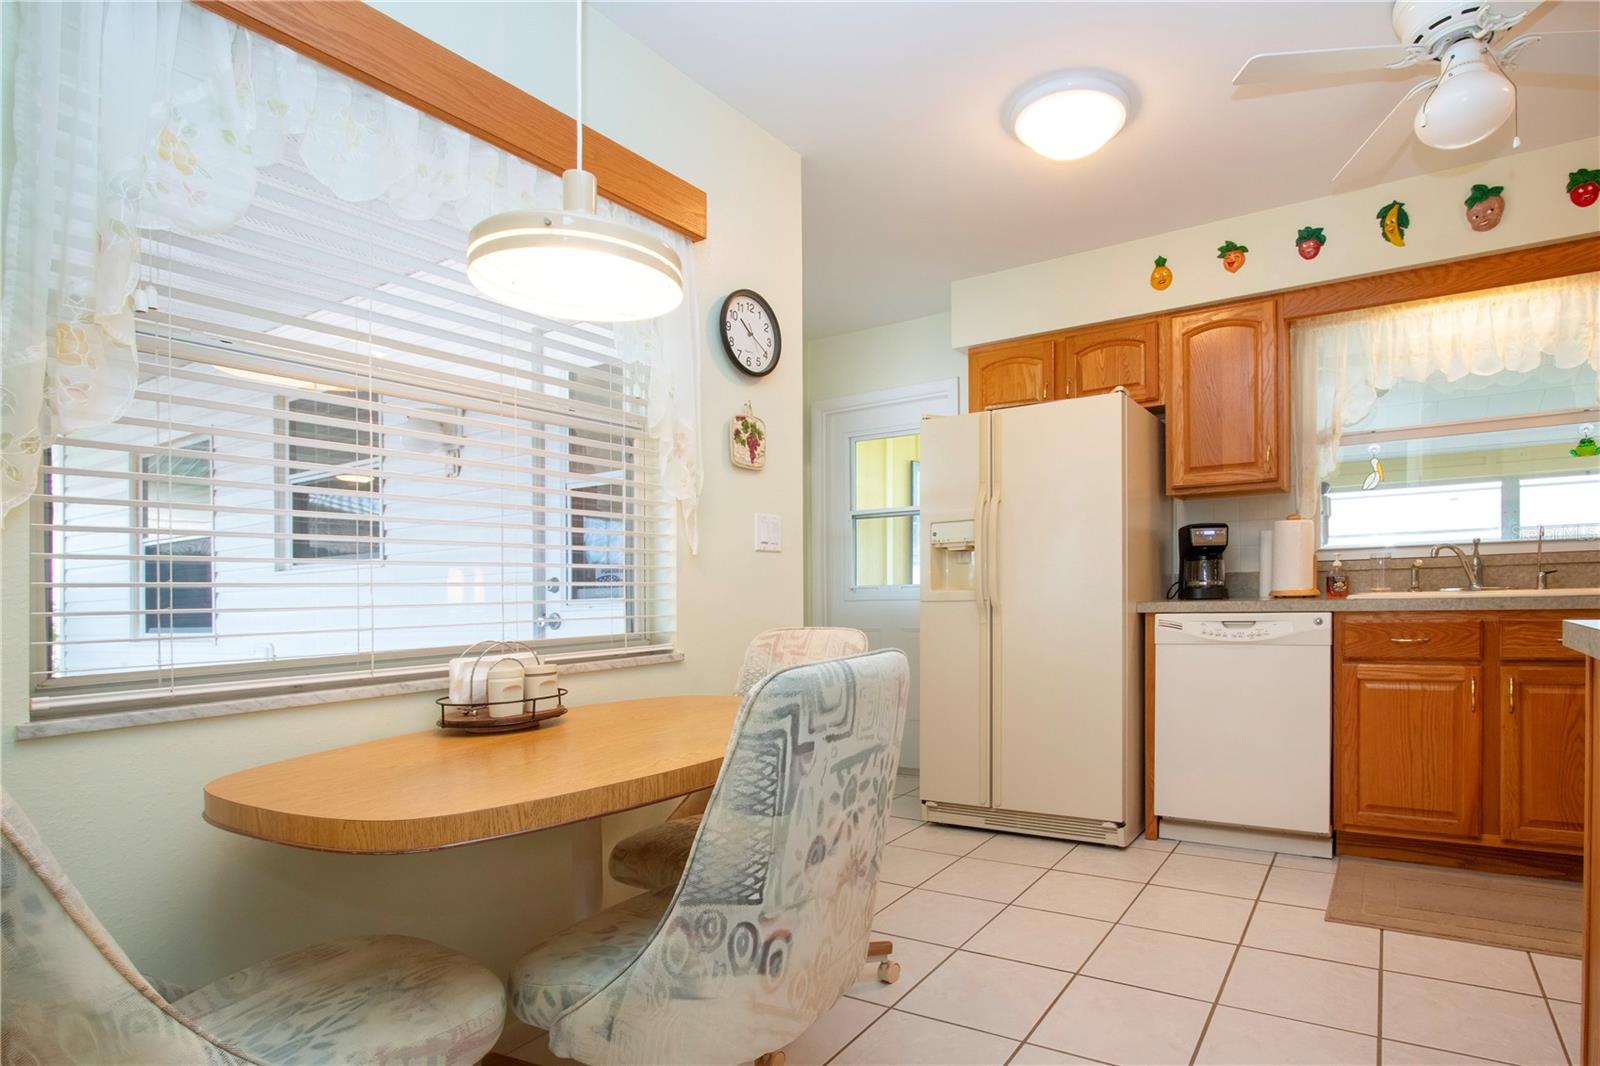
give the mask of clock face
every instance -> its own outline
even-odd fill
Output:
[[[781,352],[781,338],[779,326],[770,306],[760,295],[750,290],[735,290],[724,300],[721,318],[721,339],[724,350],[737,369],[752,376],[764,376],[777,365]]]

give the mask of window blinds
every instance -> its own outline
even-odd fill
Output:
[[[535,642],[543,651],[661,647],[673,634],[673,525],[645,424],[648,368],[620,357],[609,328],[541,320],[482,298],[464,277],[465,232],[452,222],[403,220],[381,202],[353,203],[331,195],[294,162],[262,169],[254,200],[240,222],[218,234],[145,233],[137,292],[138,382],[132,403],[114,426],[59,435],[48,451],[35,504],[35,668],[40,691],[88,685],[162,695],[187,685],[374,677],[439,668],[449,653],[486,637]]]

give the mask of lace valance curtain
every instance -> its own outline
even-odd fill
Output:
[[[1488,293],[1417,302],[1314,319],[1294,327],[1293,347],[1302,385],[1314,385],[1315,484],[1336,468],[1340,435],[1366,417],[1378,397],[1399,382],[1421,382],[1436,374],[1448,381],[1505,371],[1526,372],[1545,366],[1568,369],[1586,364],[1600,371],[1600,274],[1589,274],[1500,289]]]
[[[351,201],[384,200],[402,219],[447,221],[465,229],[500,210],[559,207],[560,179],[190,3],[89,2],[17,4],[13,170],[10,176],[4,240],[4,379],[0,399],[0,479],[5,514],[34,493],[41,452],[54,434],[113,422],[123,413],[136,385],[134,314],[140,300],[140,232],[163,230],[219,234],[235,224],[252,201],[260,168],[294,158],[336,197]],[[685,267],[685,301],[668,317],[617,327],[619,352],[651,365],[648,417],[666,492],[679,503],[691,551],[696,544],[695,507],[702,481],[698,442],[699,310],[693,282],[693,249],[685,238],[604,199],[599,213],[648,232],[674,247]]]

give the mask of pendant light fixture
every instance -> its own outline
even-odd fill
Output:
[[[567,321],[614,322],[649,319],[676,309],[683,297],[682,263],[671,247],[627,225],[597,217],[597,184],[594,175],[583,169],[583,0],[576,0],[577,43],[577,165],[562,175],[562,208],[558,211],[509,211],[489,217],[472,228],[467,251],[467,275],[475,287],[496,301],[539,315]]]

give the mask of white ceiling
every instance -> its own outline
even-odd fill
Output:
[[[1324,78],[1288,86],[1234,90],[1230,77],[1254,52],[1394,43],[1387,2],[1243,3],[717,3],[599,2],[604,15],[803,155],[805,331],[815,338],[946,310],[950,281],[1508,152],[1509,128],[1475,148],[1451,153],[1423,148],[1399,122],[1400,135],[1334,189],[1330,177],[1419,74],[1414,71]],[[1019,145],[1000,124],[1001,108],[1016,87],[1043,73],[1077,66],[1110,70],[1136,86],[1135,113],[1125,130],[1097,155],[1077,162],[1049,163]],[[1536,148],[1600,133],[1600,51],[1542,42],[1529,49],[1515,78],[1522,88],[1521,132],[1525,147]],[[1600,5],[1588,0],[1555,0],[1529,18],[1529,30],[1592,28],[1600,24]]]

